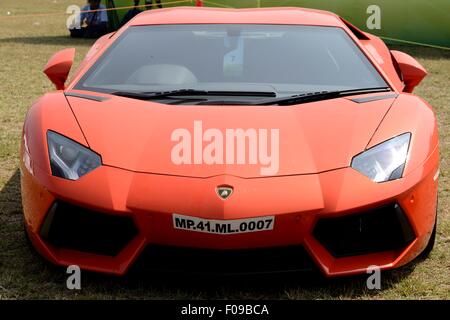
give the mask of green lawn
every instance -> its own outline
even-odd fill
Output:
[[[327,281],[318,279],[283,277],[208,278],[198,277],[187,278],[148,274],[139,268],[123,278],[117,278],[83,272],[82,290],[75,292],[67,290],[65,286],[65,270],[48,265],[27,246],[22,228],[22,218],[18,169],[18,150],[23,119],[33,100],[53,88],[41,71],[50,55],[61,48],[77,47],[77,64],[93,41],[69,39],[65,27],[66,15],[24,17],[18,18],[14,15],[47,12],[65,12],[67,5],[74,3],[82,4],[86,1],[62,0],[36,0],[32,1],[1,0],[0,5],[0,215],[0,299],[28,298],[61,299],[82,298],[135,298],[139,299],[166,298],[223,298],[326,299],[330,298],[343,299],[410,299],[414,298],[423,299],[450,298],[450,162],[450,116],[449,111],[450,51],[415,47],[404,47],[400,48],[416,57],[429,71],[429,75],[416,93],[422,96],[434,106],[439,119],[441,151],[440,206],[437,246],[429,259],[383,275],[383,290],[371,292],[365,289],[365,278],[349,278]]]

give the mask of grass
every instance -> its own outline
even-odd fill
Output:
[[[296,278],[279,276],[234,278],[176,277],[151,274],[137,268],[125,277],[118,278],[83,272],[82,291],[68,291],[65,286],[66,277],[65,270],[47,264],[28,247],[23,232],[18,166],[18,152],[21,129],[24,117],[33,100],[53,88],[41,71],[47,60],[55,51],[69,46],[77,49],[77,64],[90,46],[93,41],[68,39],[65,28],[66,15],[62,15],[21,18],[7,17],[7,10],[13,15],[46,12],[64,12],[67,6],[75,2],[81,4],[86,1],[62,0],[35,0],[32,5],[24,1],[2,0],[0,4],[0,201],[0,299],[42,298],[47,299],[86,299],[129,298],[141,299],[216,298],[230,298],[319,299],[450,299],[450,162],[450,115],[449,111],[450,51],[416,47],[404,47],[400,48],[416,57],[429,70],[429,75],[416,92],[432,104],[439,119],[441,151],[440,203],[437,245],[430,258],[424,261],[412,264],[399,270],[383,274],[383,290],[371,291],[365,289],[365,277],[355,277],[326,281],[319,278]]]

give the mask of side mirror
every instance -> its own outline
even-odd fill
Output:
[[[404,92],[412,93],[415,87],[424,79],[427,74],[427,72],[423,66],[415,59],[409,55],[405,53],[399,51],[391,50],[392,56],[396,63],[401,74],[402,81],[405,85]]]
[[[43,71],[54,85],[55,85],[57,90],[65,90],[65,83],[68,77],[71,68],[74,61],[75,53],[75,48],[70,48],[59,51],[52,56],[46,65]]]

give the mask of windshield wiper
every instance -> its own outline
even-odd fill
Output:
[[[276,97],[276,92],[242,91],[210,91],[206,90],[186,89],[180,89],[178,90],[165,91],[157,92],[138,92],[132,91],[128,92],[124,91],[118,91],[110,93],[111,94],[119,96],[137,99],[147,100],[156,99],[160,99],[177,97],[179,99],[185,99],[185,97],[204,96],[225,96],[248,97]]]
[[[155,92],[148,92],[126,91],[120,91],[112,92],[109,94],[125,97],[146,100],[157,98],[163,98],[180,95],[187,96],[194,95],[198,96],[199,95],[203,95],[207,92],[203,90],[185,89],[177,90]]]
[[[354,89],[339,91],[325,91],[311,92],[294,95],[286,97],[282,97],[271,99],[267,99],[248,103],[251,105],[290,105],[311,102],[337,98],[342,97],[354,95],[367,93],[371,93],[386,92],[391,91],[389,87],[377,87],[373,88]]]

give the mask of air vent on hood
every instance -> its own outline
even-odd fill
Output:
[[[356,27],[349,22],[342,18],[340,18],[342,21],[351,31],[358,39],[363,40],[370,40],[370,39],[366,34],[366,33]]]
[[[65,96],[75,97],[90,100],[96,101],[98,102],[102,102],[109,99],[108,97],[97,96],[84,94],[80,93],[71,92],[67,92],[66,91]]]
[[[381,95],[364,97],[358,98],[354,98],[350,100],[357,103],[363,103],[377,101],[387,99],[395,98],[399,95],[397,94],[390,94],[386,95]]]

